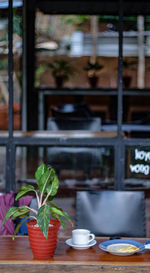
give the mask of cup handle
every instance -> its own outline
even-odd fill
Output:
[[[89,237],[92,239],[89,239],[88,243],[89,243],[95,239],[95,235],[91,233]]]

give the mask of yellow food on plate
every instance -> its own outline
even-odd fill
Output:
[[[137,251],[140,249],[135,246],[129,245],[130,246],[125,246],[121,248],[118,249],[117,252],[130,252]]]

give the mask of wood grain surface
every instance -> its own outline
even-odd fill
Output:
[[[0,236],[0,272],[6,273],[19,272],[42,273],[46,272],[57,273],[61,272],[80,273],[89,273],[104,272],[111,273],[116,272],[123,273],[121,272],[134,273],[136,272],[141,273],[150,272],[150,251],[146,250],[140,253],[129,256],[116,256],[103,251],[98,246],[100,242],[106,240],[106,238],[96,238],[97,244],[91,248],[84,250],[77,250],[73,249],[65,244],[65,240],[68,238],[59,238],[57,248],[54,256],[48,260],[42,260],[44,261],[34,259],[29,245],[28,236],[19,236],[13,241],[10,236]],[[143,239],[136,239],[143,242]],[[145,241],[149,239],[145,239]]]

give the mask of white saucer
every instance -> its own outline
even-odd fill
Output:
[[[89,248],[95,245],[96,244],[96,240],[92,240],[89,244],[85,245],[80,246],[82,245],[74,245],[72,242],[72,238],[71,238],[66,240],[66,244],[70,246],[75,249],[82,250],[88,249]]]

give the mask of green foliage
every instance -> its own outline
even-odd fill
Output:
[[[25,196],[26,194],[27,192],[29,196],[29,193],[35,191],[33,186],[31,185],[23,185],[20,190],[16,197],[16,200],[20,199],[20,198]]]
[[[30,218],[28,215],[27,217],[23,217],[25,218],[17,225],[15,229],[14,234],[12,237],[13,241],[15,238],[15,236],[19,230],[21,226],[26,220]]]
[[[118,23],[119,17],[120,16],[110,15],[99,15],[98,17],[98,21],[104,23]]]
[[[1,59],[0,62],[0,70],[7,70],[8,68],[8,59]]]
[[[87,22],[89,20],[89,16],[87,15],[63,15],[65,16],[61,16],[61,19],[63,23],[67,24],[71,24],[76,26],[78,30],[82,29],[83,24]]]
[[[37,220],[37,224],[40,228],[42,231],[44,236],[47,238],[48,234],[49,220],[51,215],[54,219],[55,219],[59,220],[62,224],[64,228],[65,227],[65,223],[64,218],[70,222],[72,225],[72,222],[68,214],[65,212],[55,204],[52,200],[56,194],[59,186],[59,181],[54,169],[52,167],[48,168],[43,162],[37,169],[35,173],[35,177],[37,182],[37,185],[38,189],[36,189],[31,185],[23,185],[18,193],[16,197],[16,200],[20,199],[20,198],[30,194],[31,195],[36,196],[38,205],[38,210],[36,210],[27,206],[14,207],[14,206],[9,208],[6,213],[3,223],[3,226],[9,217],[12,221],[19,217],[20,218],[27,217],[30,211],[35,212],[35,216],[29,216],[36,219]],[[23,221],[18,224],[20,225],[16,227],[14,234],[16,234],[19,229],[21,225],[25,220],[24,218]],[[28,216],[26,219],[29,218]]]
[[[44,204],[46,205],[41,206],[38,211],[37,218],[37,223],[40,228],[42,231],[45,237],[47,238],[48,234],[49,219],[50,213],[50,206],[48,204]]]
[[[87,71],[92,70],[96,70],[97,71],[102,69],[104,67],[101,65],[96,61],[95,63],[90,63],[92,62],[88,61],[87,65],[84,69]]]
[[[136,66],[134,65],[138,63],[135,61],[131,61],[123,60],[123,67],[124,69],[128,69],[131,68],[132,70],[133,66]]]
[[[100,15],[98,16],[99,22],[112,23],[118,23],[119,19],[119,16],[111,15]],[[123,18],[124,22],[136,22],[137,20],[137,16],[124,16]]]
[[[29,208],[28,208],[25,206],[19,206],[21,207],[16,207],[16,209],[12,216],[11,217],[12,220],[16,219],[17,217],[22,218],[24,218],[29,212]]]
[[[47,170],[47,168],[45,164],[41,164],[43,165],[40,165],[38,169],[36,170],[35,174],[35,178],[37,182],[39,189],[40,191],[41,181],[42,177]]]
[[[69,63],[65,60],[63,59],[59,59],[61,60],[56,60],[52,63],[51,63],[47,66],[51,69],[53,77],[62,76],[63,76],[66,81],[73,72],[73,70]]]
[[[17,15],[17,10],[15,7],[13,10],[13,32],[17,34],[17,35],[21,37],[22,33],[22,17],[19,15]]]

